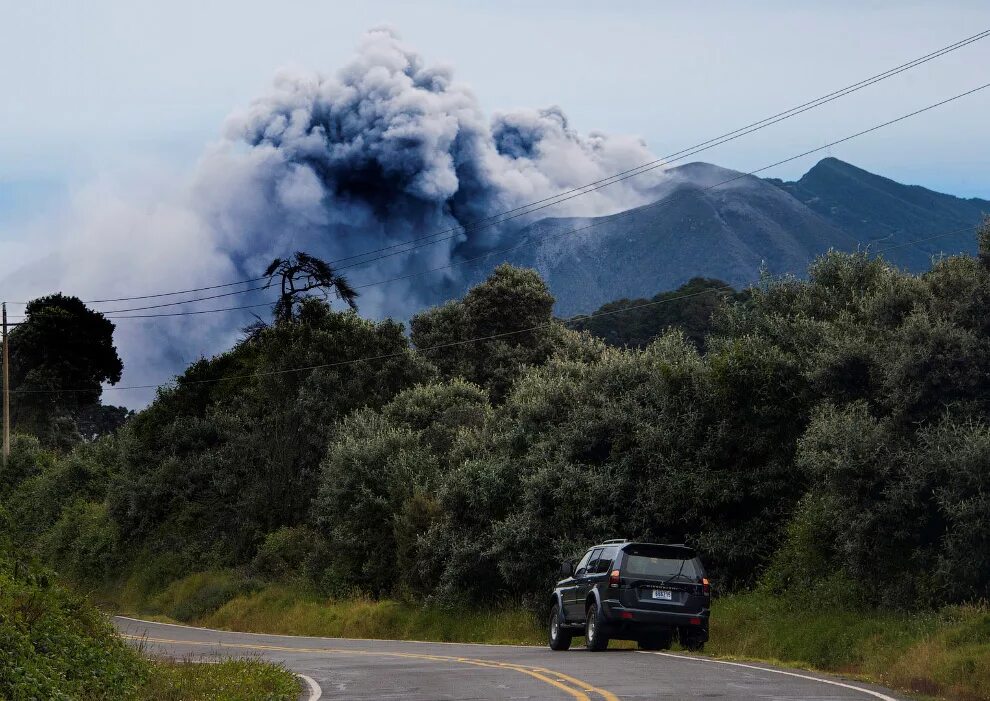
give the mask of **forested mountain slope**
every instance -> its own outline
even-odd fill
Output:
[[[902,184],[834,158],[825,158],[795,182],[772,181],[804,204],[859,241],[871,244],[874,249],[896,246],[884,254],[888,260],[916,272],[929,269],[932,255],[976,252],[972,231],[961,231],[949,236],[929,237],[978,223],[983,213],[990,213],[990,201],[975,198],[965,199],[933,191],[919,186]],[[915,244],[901,245],[928,238]]]

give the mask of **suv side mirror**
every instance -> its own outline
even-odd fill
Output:
[[[568,560],[561,563],[559,573],[561,577],[569,577],[573,576],[574,572],[574,560]]]

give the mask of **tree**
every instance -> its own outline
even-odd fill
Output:
[[[75,421],[81,411],[99,404],[103,382],[114,384],[120,380],[123,367],[113,342],[114,324],[98,312],[91,310],[78,298],[59,293],[33,300],[26,307],[25,320],[10,333],[12,405],[12,422],[18,429],[35,434],[50,446],[62,443],[67,432],[74,432]]]
[[[98,404],[89,406],[81,410],[76,419],[76,427],[83,440],[92,441],[102,436],[111,434],[121,427],[124,423],[135,415],[134,411],[122,406]]]
[[[322,464],[318,492],[312,516],[315,525],[327,538],[328,549],[335,554],[329,565],[329,582],[379,595],[400,593],[400,588],[421,594],[433,590],[435,583],[425,570],[425,564],[433,557],[431,545],[421,538],[440,516],[435,494],[444,473],[449,472],[451,456],[464,436],[484,426],[491,413],[486,391],[460,380],[444,384],[419,385],[401,392],[378,412],[367,410],[356,412],[342,422]]]
[[[979,260],[985,268],[990,269],[990,215],[985,215],[978,232]]]
[[[575,330],[586,330],[611,345],[643,348],[669,328],[680,328],[684,333],[686,338],[700,349],[704,349],[705,339],[711,330],[713,314],[726,299],[742,299],[745,293],[735,293],[727,283],[716,279],[696,277],[675,290],[659,293],[651,299],[622,299],[607,303],[589,317],[573,317],[568,325]]]
[[[295,317],[295,307],[313,291],[319,291],[325,301],[329,301],[331,293],[344,302],[352,309],[356,309],[356,300],[358,293],[343,276],[338,275],[329,264],[320,259],[303,252],[297,252],[289,259],[275,258],[262,275],[269,279],[266,287],[271,285],[276,277],[280,277],[280,296],[272,311],[276,321],[292,321]]]
[[[482,283],[472,288],[462,301],[453,301],[414,316],[411,322],[411,337],[418,350],[437,365],[446,378],[461,377],[490,390],[493,400],[503,399],[524,367],[542,364],[553,353],[559,325],[554,323],[552,313],[554,298],[536,271],[502,264]]]

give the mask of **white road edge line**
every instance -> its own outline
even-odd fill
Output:
[[[805,679],[853,690],[886,701],[899,701],[894,698],[885,694],[872,690],[846,683],[803,674],[754,665],[730,661],[660,652],[636,651],[642,654],[649,654],[663,656],[683,660],[721,664]]]
[[[304,681],[309,688],[310,694],[307,701],[319,701],[322,696],[322,690],[319,684],[312,678],[306,675],[297,673],[296,675]]]
[[[388,642],[422,644],[439,645],[460,645],[507,648],[545,648],[545,645],[496,644],[486,643],[468,643],[441,641],[408,640],[365,638],[353,638],[322,636],[307,636],[263,633],[214,629],[210,628],[152,621],[114,614],[114,618],[150,625],[166,626],[219,633],[283,638],[321,640],[337,640],[359,642]]]

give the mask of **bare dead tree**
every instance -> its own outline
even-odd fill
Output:
[[[289,259],[276,258],[263,273],[269,279],[266,288],[275,283],[276,278],[280,278],[280,295],[273,308],[273,315],[276,322],[293,321],[296,316],[296,307],[303,299],[317,295],[328,301],[333,297],[344,302],[352,309],[356,309],[356,300],[358,293],[343,276],[337,274],[327,262],[303,252],[297,252]]]

